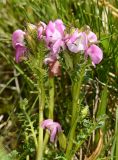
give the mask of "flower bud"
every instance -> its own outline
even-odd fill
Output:
[[[33,36],[34,35],[36,35],[37,31],[37,26],[34,25],[30,23],[27,23],[27,32]]]

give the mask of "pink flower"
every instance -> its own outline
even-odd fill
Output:
[[[52,53],[53,54],[59,54],[60,50],[61,52],[61,48],[64,49],[65,47],[64,40],[63,42],[64,37],[64,33],[65,27],[62,21],[63,20],[58,19],[57,20],[53,22],[51,20],[49,23],[46,28],[46,35],[45,40],[48,48]]]
[[[63,50],[65,49],[64,36],[65,36],[64,33],[65,27],[62,21],[63,20],[58,19],[57,20],[53,22],[51,20],[48,24],[46,28],[46,35],[45,40],[48,48],[50,52],[48,56],[49,57],[46,57],[44,61],[46,65],[47,63],[49,67],[49,75],[52,76],[57,76],[61,75],[60,63],[59,62],[57,59],[58,59],[58,54],[60,53],[61,49]]]
[[[87,34],[87,39],[89,43],[96,43],[97,42],[97,38],[96,34],[91,31]]]
[[[43,36],[45,33],[46,28],[46,24],[44,22],[40,22],[40,26],[38,28],[38,39],[41,40],[39,39],[43,38]]]
[[[19,29],[15,31],[14,31],[12,35],[12,44],[14,48],[15,48],[17,44],[21,44],[24,45],[24,37],[26,33],[23,31]]]
[[[58,19],[57,20],[53,22],[51,20],[47,26],[46,31],[46,40],[47,44],[51,43],[55,43],[58,39],[63,39],[65,27],[62,21]]]
[[[25,55],[26,50],[27,50],[25,46],[24,39],[24,38],[26,34],[25,32],[19,29],[15,31],[14,31],[12,35],[12,43],[13,47],[16,51],[15,59],[17,63],[19,63]]]
[[[103,52],[102,51],[97,45],[93,44],[86,50],[86,51],[85,55],[88,56],[89,55],[92,61],[92,63],[95,67],[95,64],[99,64],[103,58]]]
[[[24,59],[26,51],[27,51],[26,47],[19,44],[17,45],[16,46],[16,54],[15,59],[16,63],[18,63],[22,61]]]
[[[85,51],[87,45],[86,42],[86,34],[83,32],[78,32],[78,30],[77,28],[71,36],[70,36],[68,40],[65,41],[67,41],[66,44],[69,50],[74,53],[77,53],[81,51]]]
[[[56,56],[50,53],[46,59],[45,57],[44,63],[47,64],[48,64],[49,70],[49,75],[50,77],[57,76],[61,76],[61,66],[59,62],[60,61],[58,61]]]
[[[57,76],[61,76],[61,66],[58,60],[53,61],[55,62],[51,62],[47,65],[49,65],[49,75],[50,77]]]
[[[79,32],[77,28],[71,36],[70,34],[70,38],[68,35],[68,38],[66,40],[66,44],[69,50],[74,53],[77,53],[81,51],[84,51],[88,48],[89,44],[94,43],[98,42],[97,41],[97,37],[96,34],[90,31],[88,32],[89,31],[85,32],[87,31],[83,32]]]
[[[95,65],[100,63],[103,58],[103,53],[101,49],[97,46],[98,45],[93,44],[97,42],[97,38],[96,34],[91,31],[90,30],[87,34],[86,32],[87,40],[87,48],[85,52],[85,56],[88,56],[89,55],[92,61],[92,63],[95,67]]]
[[[44,120],[41,125],[43,129],[48,129],[50,133],[50,141],[53,142],[55,141],[56,135],[60,132],[62,132],[62,129],[59,123],[55,122],[54,123],[52,119],[46,119],[48,120]]]
[[[68,36],[67,37],[65,41],[68,48],[71,52],[76,53],[81,52],[79,51],[84,51],[86,57],[89,56],[90,56],[90,57],[92,61],[92,63],[95,67],[95,63],[96,64],[100,63],[103,58],[103,53],[101,49],[97,46],[98,45],[93,44],[97,42],[97,38],[96,34],[91,31],[87,32],[89,31],[79,32],[78,29],[76,29],[72,35]]]

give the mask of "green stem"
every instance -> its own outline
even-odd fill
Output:
[[[50,87],[49,92],[49,118],[53,119],[53,115],[54,105],[54,78],[49,78]]]
[[[37,160],[42,160],[43,156],[43,128],[41,126],[42,120],[43,122],[43,113],[45,102],[45,91],[43,86],[43,82],[41,80],[40,85],[41,94],[40,92],[39,94],[39,126],[38,141],[38,145],[37,156]]]
[[[49,93],[49,119],[53,119],[54,103],[54,78],[52,77],[50,78],[49,79],[49,88],[50,86]],[[44,140],[44,150],[46,146],[49,139],[49,134],[46,130],[46,132]]]
[[[72,114],[71,123],[71,127],[72,127],[75,117],[75,116],[77,112],[78,107],[77,109],[79,101],[80,90],[82,78],[81,76],[81,80],[80,78],[79,82],[74,82],[73,86],[72,87],[73,100],[72,101]]]
[[[72,149],[73,145],[73,143],[75,132],[76,127],[78,119],[78,117],[77,119],[79,112],[78,114],[78,110],[80,110],[80,97],[79,99],[80,95],[80,92],[83,79],[85,71],[86,65],[84,65],[81,70],[80,75],[79,81],[75,81],[73,82],[72,91],[72,98],[73,96],[72,105],[72,111],[71,126],[70,131],[68,137],[69,140],[66,152],[66,158],[69,160],[70,158],[70,153]]]

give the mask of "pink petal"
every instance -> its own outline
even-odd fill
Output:
[[[103,58],[103,53],[101,49],[96,45],[92,44],[94,45],[92,45],[87,49],[86,54],[87,55],[89,55],[94,65],[95,64],[99,64]]]
[[[61,74],[61,70],[59,61],[56,60],[55,62],[51,63],[49,63],[49,73],[50,77],[56,76],[60,76]]]
[[[63,21],[61,19],[57,19],[57,21],[56,19],[54,23],[57,25],[63,25]],[[64,28],[65,30],[65,27]]]
[[[97,42],[97,38],[96,34],[90,31],[88,35],[87,34],[88,40],[90,43],[94,43]]]
[[[55,128],[54,126],[51,132],[50,141],[53,142],[54,142],[56,136],[57,130],[56,126]]]
[[[81,32],[77,34],[77,32],[74,32],[74,33],[70,39],[66,44],[67,44],[69,50],[74,53],[77,53],[86,49],[87,45],[86,44],[86,35],[82,32]]]
[[[75,42],[79,35],[78,30],[76,30],[72,35],[69,40],[69,42],[73,43],[74,42]]]
[[[58,19],[54,22],[57,29],[61,34],[63,36],[64,35],[64,31],[66,27],[64,25],[62,21],[63,20]]]
[[[46,29],[46,24],[44,22],[40,22],[40,24],[38,28],[38,39],[40,40],[43,36],[44,33]]]
[[[23,31],[19,29],[15,31],[14,31],[12,35],[12,44],[14,48],[16,48],[14,47],[18,44],[16,43],[19,43],[23,45],[24,45],[24,37],[26,33]]]
[[[56,28],[53,33],[49,30],[47,30],[46,40],[49,44],[49,42],[54,43],[59,39],[62,39],[62,36],[60,32],[59,32]]]
[[[60,132],[62,131],[61,125],[57,122],[53,122],[53,123],[56,127],[59,133]]]
[[[52,47],[52,53],[54,54],[58,54],[60,51],[61,46],[64,50],[64,42],[63,41],[59,39],[59,40],[56,41]]]
[[[50,21],[46,28],[46,34],[49,38],[51,36],[55,29],[55,24],[51,21]]]
[[[61,126],[60,125],[59,123],[58,126],[58,132],[61,132],[62,130]]]
[[[51,127],[51,134],[50,141],[53,142],[54,142],[55,138],[57,133],[62,131],[60,124],[56,122],[53,122],[53,125]]]
[[[64,26],[62,21],[61,20],[57,20],[54,22],[50,21],[46,28],[46,38],[45,39],[48,46],[50,43],[55,43],[58,39],[62,39],[64,35],[64,32],[65,26]]]
[[[41,124],[42,128],[44,128],[44,129],[53,124],[53,120],[51,119],[46,119],[48,120],[44,120]]]
[[[25,57],[25,53],[27,49],[26,48],[25,46],[18,44],[16,46],[16,53],[15,57],[16,63],[18,63],[23,59],[21,58]]]
[[[67,34],[66,34],[63,39],[65,43],[67,43],[71,37],[71,35]]]
[[[40,40],[42,38],[43,28],[41,25],[38,29],[38,39]]]
[[[77,47],[75,44],[71,43],[68,42],[67,45],[69,50],[74,53],[78,53],[79,51],[78,45]]]
[[[52,122],[54,121],[51,119],[46,119],[48,120],[44,120],[41,125],[44,129],[47,128],[50,132],[51,136],[50,134],[50,141],[53,142],[55,141],[55,139],[57,132],[61,132],[62,130],[60,124],[56,122]]]

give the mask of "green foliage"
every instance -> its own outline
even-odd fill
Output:
[[[38,107],[39,103],[38,98],[39,87],[43,78],[46,98],[44,118],[48,118],[48,113],[49,95],[48,91],[49,87],[49,83],[47,74],[48,70],[47,66],[44,67],[42,63],[47,51],[41,41],[40,45],[36,39],[34,42],[34,34],[31,34],[32,41],[28,41],[28,37],[26,43],[29,48],[29,60],[17,65],[13,60],[14,52],[11,43],[11,34],[15,29],[20,28],[26,31],[27,23],[32,23],[37,25],[39,21],[43,21],[47,24],[49,20],[54,20],[57,18],[61,18],[64,22],[69,30],[73,26],[80,28],[84,25],[89,25],[92,30],[96,32],[100,40],[99,46],[100,45],[104,52],[104,58],[101,64],[94,69],[93,67],[87,68],[84,83],[80,85],[81,91],[80,95],[81,103],[77,105],[79,106],[81,111],[81,115],[77,110],[75,118],[77,120],[76,137],[72,139],[74,146],[73,145],[72,155],[76,153],[77,157],[81,156],[78,149],[82,148],[83,152],[83,156],[92,154],[99,139],[98,131],[101,127],[104,135],[104,146],[105,146],[98,159],[103,159],[111,157],[114,160],[118,155],[118,129],[117,125],[118,115],[116,109],[116,116],[114,113],[118,100],[117,96],[118,94],[118,47],[117,43],[118,35],[118,30],[117,32],[118,24],[117,18],[112,13],[112,9],[107,8],[105,5],[99,5],[99,1],[92,0],[91,2],[88,0],[35,0],[1,0],[0,3],[0,114],[5,116],[1,123],[12,121],[12,125],[10,129],[7,130],[7,124],[2,128],[0,134],[4,137],[5,145],[8,145],[9,154],[5,149],[3,151],[1,146],[0,149],[0,160],[13,160],[17,159],[24,160],[29,156],[31,160],[35,159],[35,153],[38,123]],[[62,71],[62,79],[55,77],[55,102],[54,119],[60,122],[64,131],[58,138],[58,144],[54,147],[50,142],[46,150],[44,159],[66,159],[63,150],[65,150],[68,143],[68,139],[66,139],[70,125],[70,121],[72,110],[72,95],[71,88],[72,82],[76,81],[81,78],[80,73],[82,65],[74,65],[76,61],[81,62],[84,60],[80,56],[74,55],[73,59],[71,53],[62,53],[60,61],[63,66]],[[17,144],[16,148],[10,147],[6,139],[7,139],[14,128],[16,128],[17,139],[13,139]],[[118,0],[109,1],[114,7],[118,7]],[[106,25],[103,24],[105,16],[107,17]],[[96,130],[95,135],[92,136],[92,132]],[[89,74],[90,70],[93,73]],[[112,145],[112,153],[111,150],[111,143]],[[89,106],[86,108],[82,106]]]
[[[3,160],[16,160],[18,156],[18,152],[15,150],[11,151],[13,152],[8,153],[5,151],[4,146],[3,147],[0,141],[0,159]]]

